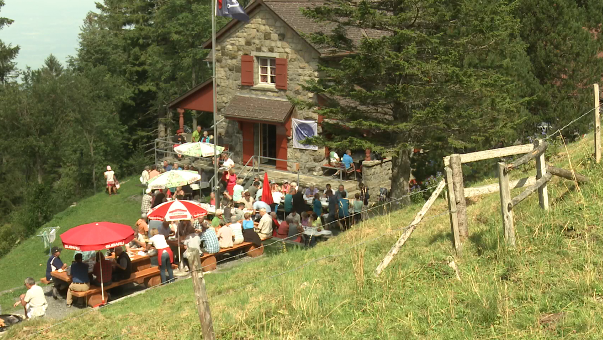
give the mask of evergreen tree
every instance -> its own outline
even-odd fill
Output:
[[[484,2],[476,0],[445,1],[441,0],[421,0],[413,2],[398,0],[374,0],[370,1],[336,0],[325,6],[320,6],[304,11],[306,15],[333,27],[332,33],[319,33],[311,35],[312,41],[346,56],[321,65],[320,70],[323,76],[317,81],[310,83],[307,88],[330,99],[327,105],[318,110],[320,114],[336,119],[323,124],[324,136],[331,134],[332,138],[319,137],[312,142],[342,149],[360,149],[369,148],[392,156],[392,197],[402,197],[408,193],[411,148],[424,148],[439,157],[453,150],[470,150],[480,147],[490,147],[502,141],[512,141],[517,127],[525,119],[526,111],[521,104],[538,91],[538,85],[533,78],[523,42],[518,38],[519,24],[513,17],[511,3],[501,0]],[[382,33],[378,38],[363,38],[358,44],[348,37],[349,32],[376,34],[374,30]]]
[[[16,64],[14,60],[18,54],[19,50],[19,46],[13,46],[10,44],[6,45],[3,41],[0,40],[0,83],[5,84],[11,79],[16,78]],[[5,27],[10,25],[15,21],[4,17],[0,17],[0,30]],[[5,4],[5,0],[0,0],[0,10]]]

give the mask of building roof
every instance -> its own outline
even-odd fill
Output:
[[[332,32],[337,25],[333,23],[323,22],[318,23],[302,14],[301,9],[324,5],[329,1],[321,0],[256,0],[246,7],[246,12],[250,15],[263,5],[286,24],[311,46],[322,55],[336,54],[338,51],[312,43],[306,35],[309,34],[323,32]],[[347,36],[355,44],[359,44],[363,37],[372,38],[378,38],[390,34],[386,32],[373,29],[363,29],[352,27],[347,27]],[[218,40],[225,34],[236,26],[240,21],[234,19],[217,32],[216,37]],[[211,48],[211,38],[202,45],[206,49]]]
[[[294,107],[288,100],[266,98],[236,95],[230,102],[223,112],[224,117],[237,120],[237,119],[277,123],[284,123],[292,112]]]
[[[199,84],[190,90],[174,100],[167,105],[169,110],[170,109],[174,108],[186,101],[188,101],[191,96],[196,96],[198,92],[200,92],[206,88],[206,87],[210,87],[213,86],[213,79],[211,78],[206,81],[200,84]]]

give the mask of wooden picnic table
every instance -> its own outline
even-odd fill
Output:
[[[132,264],[132,273],[138,272],[151,267],[151,255],[141,255],[135,254],[130,257]],[[65,271],[52,271],[51,274],[52,277],[60,280],[65,282],[69,284],[72,282],[71,276]],[[105,259],[115,259],[114,255],[108,257]]]

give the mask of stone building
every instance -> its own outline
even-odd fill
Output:
[[[225,118],[218,126],[235,162],[245,164],[254,154],[278,160],[264,159],[263,163],[270,163],[282,170],[293,170],[299,164],[301,173],[320,173],[321,165],[325,163],[327,151],[324,147],[317,150],[297,149],[293,147],[292,134],[292,118],[316,121],[320,135],[322,118],[311,110],[296,108],[288,98],[312,101],[318,105],[320,99],[313,93],[305,91],[303,87],[307,80],[319,78],[318,63],[322,60],[337,60],[336,52],[326,50],[309,42],[303,34],[329,30],[329,25],[315,23],[301,13],[301,8],[324,3],[315,1],[256,0],[245,9],[251,20],[247,23],[232,20],[217,33],[216,56],[216,70],[218,121]],[[177,109],[182,113],[184,109],[213,112],[212,80],[199,85],[169,104],[169,109]],[[370,37],[379,33],[373,31],[359,30],[347,33],[354,41],[364,36]],[[205,49],[212,49],[211,40],[202,44]]]

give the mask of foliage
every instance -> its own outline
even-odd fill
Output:
[[[13,46],[10,44],[6,45],[3,41],[0,40],[0,84],[5,84],[10,81],[16,77],[16,64],[13,60],[15,59],[19,52],[19,46]],[[0,17],[0,30],[7,26],[11,25],[15,21],[4,17]],[[0,0],[0,10],[5,4],[5,0]]]
[[[492,146],[500,142],[508,143],[515,140],[517,128],[526,119],[527,111],[521,104],[531,99],[538,85],[532,75],[524,44],[518,37],[520,26],[518,20],[513,17],[513,4],[504,0],[487,2],[471,0],[455,1],[422,0],[411,3],[399,0],[365,1],[338,0],[323,6],[319,6],[305,11],[306,16],[337,26],[331,35],[323,32],[311,35],[314,42],[346,56],[335,62],[325,62],[319,69],[325,76],[308,84],[307,88],[328,98],[327,105],[318,110],[319,114],[334,119],[323,125],[326,135],[312,142],[338,148],[369,148],[393,156],[392,195],[399,198],[407,192],[410,173],[409,148],[430,150],[431,159],[436,159],[453,150],[465,151]],[[346,35],[348,31],[356,32],[363,28],[367,33],[378,37],[355,41]]]

